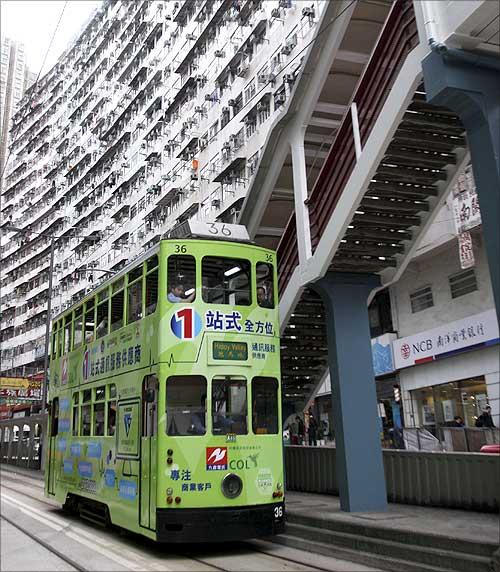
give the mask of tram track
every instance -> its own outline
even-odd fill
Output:
[[[56,549],[48,543],[26,530],[20,526],[12,519],[7,517],[3,514],[0,514],[0,519],[5,521],[18,530],[24,535],[28,537],[49,552],[58,558],[62,561],[69,565],[74,569],[80,572],[87,572],[87,569],[82,567],[74,560],[60,551]]]
[[[259,542],[271,542],[266,540],[262,541],[254,541],[250,540],[230,545],[231,549],[237,551],[234,557],[243,556],[251,557],[252,554],[260,554],[271,560],[277,565],[286,563],[296,567],[295,570],[311,570],[323,572],[335,572],[335,567],[325,567],[298,559],[286,554],[277,555],[261,546],[255,544]],[[53,509],[61,508],[43,497],[43,489],[42,482],[24,475],[16,474],[16,480],[23,481],[23,484],[16,485],[9,476],[2,472],[2,487],[17,494],[35,501]],[[233,572],[238,569],[234,566],[226,566],[212,561],[220,556],[214,555],[201,556],[182,550],[174,552],[169,552],[169,556],[185,558],[219,572]],[[145,539],[133,535],[131,539],[136,546],[128,549],[141,551],[144,557],[144,549],[155,551],[155,543],[140,544]],[[47,550],[51,549],[50,545],[32,535],[2,515],[5,520],[43,546]],[[37,495],[26,491],[24,487],[34,485],[39,489],[42,495]],[[71,562],[64,560],[77,570],[86,570],[69,558]],[[59,550],[50,550],[57,556],[61,558]],[[79,519],[70,519],[67,523],[79,522]],[[249,550],[245,555],[245,550],[240,554],[240,548]],[[10,481],[7,485],[5,476]],[[277,569],[271,565],[269,569]],[[162,550],[167,545],[161,545]],[[159,569],[156,566],[150,569]],[[132,534],[126,530],[126,534]],[[109,533],[113,534],[111,528]],[[159,545],[158,550],[162,552]],[[18,476],[23,477],[18,480]]]

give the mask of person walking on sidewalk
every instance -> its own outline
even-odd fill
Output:
[[[317,440],[318,424],[311,409],[309,409],[308,416],[308,440],[310,446],[317,446]]]
[[[491,408],[488,404],[484,410],[482,414],[478,417],[475,423],[475,427],[490,428],[495,428],[495,426],[491,414]]]

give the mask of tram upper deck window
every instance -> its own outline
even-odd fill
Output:
[[[252,382],[252,427],[254,434],[278,434],[278,383],[276,379],[264,377],[255,377]]]
[[[264,308],[275,308],[274,291],[274,269],[272,264],[265,262],[258,262],[256,266],[257,284],[257,299],[258,305]]]
[[[251,275],[250,264],[248,260],[214,257],[204,257],[202,260],[202,296],[204,302],[215,304],[244,305],[251,305]]]
[[[109,327],[108,318],[108,294],[107,289],[99,294],[98,301],[96,319],[97,326],[96,331],[96,340],[108,334]]]
[[[212,431],[214,435],[231,433],[238,434],[247,434],[247,386],[245,378],[237,376],[216,376],[212,381]]]
[[[181,436],[204,435],[206,432],[206,406],[207,384],[206,379],[201,376],[172,376],[167,379],[166,394],[167,434],[171,436]]]
[[[63,354],[65,354],[69,352],[71,345],[71,335],[72,317],[70,313],[69,315],[65,316],[64,319],[64,339]]]
[[[83,338],[83,306],[79,306],[75,311],[74,325],[73,344],[73,349],[77,348],[82,344]]]
[[[92,298],[86,302],[85,308],[85,312],[84,335],[85,343],[89,343],[93,341],[95,321],[94,316],[94,299]]]
[[[155,269],[147,274],[145,280],[146,284],[145,289],[145,301],[146,315],[149,315],[155,312],[157,304],[158,294],[158,269]]]
[[[167,298],[170,303],[190,303],[196,298],[196,262],[194,257],[189,255],[171,255],[168,259],[168,289]]]
[[[128,276],[127,299],[128,297],[127,306],[127,323],[131,323],[142,318],[142,290],[143,286],[142,275],[142,264],[140,267],[131,271]]]
[[[124,309],[124,280],[123,278],[113,284],[113,294],[111,300],[111,332],[112,332],[122,327],[124,323],[123,319]]]

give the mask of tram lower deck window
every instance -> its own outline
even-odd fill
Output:
[[[247,421],[247,388],[246,379],[242,377],[232,376],[217,376],[212,381],[212,431],[214,435],[220,434],[224,435],[229,433],[240,434],[248,434]]]
[[[254,434],[278,434],[278,383],[276,379],[264,377],[255,377],[252,382],[252,426]]]
[[[206,379],[201,376],[172,376],[167,379],[166,392],[167,435],[174,436],[203,435],[206,433],[206,406],[207,384]]]

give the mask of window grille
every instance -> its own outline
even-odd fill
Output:
[[[417,290],[410,294],[410,301],[411,305],[412,313],[418,312],[434,306],[432,291],[431,286],[427,286]]]
[[[474,269],[467,269],[449,277],[449,283],[451,292],[451,296],[453,299],[464,295],[474,291],[478,290],[477,280]]]

